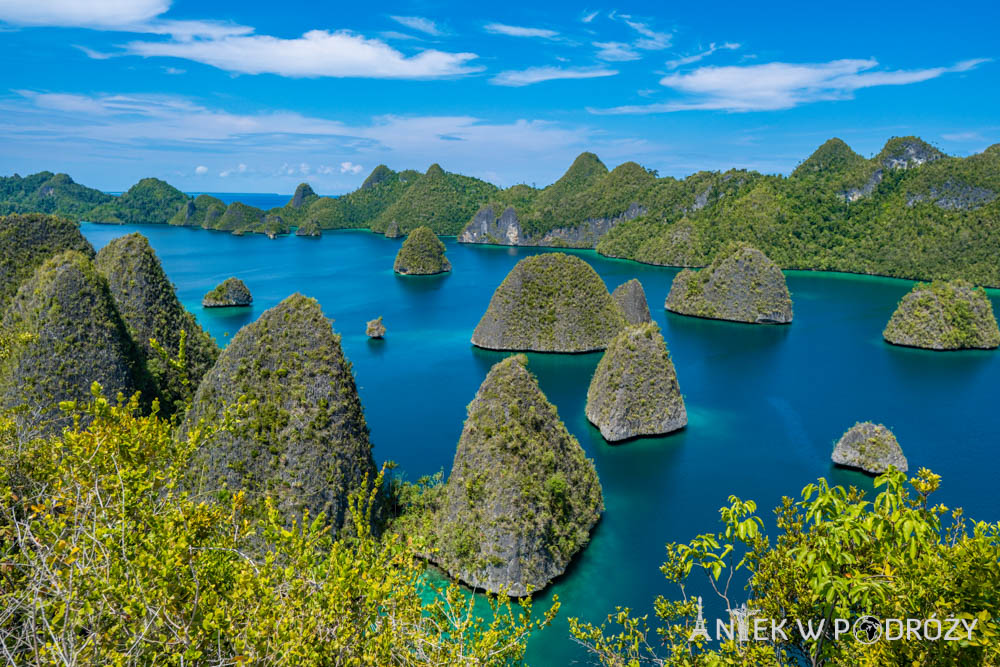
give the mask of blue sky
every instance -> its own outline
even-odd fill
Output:
[[[65,171],[84,184],[116,191],[152,174],[189,191],[289,192],[303,179],[329,195],[353,190],[376,164],[424,170],[431,162],[502,185],[552,182],[584,149],[595,152],[611,167],[632,159],[665,175],[683,176],[698,170],[742,167],[785,174],[825,139],[838,135],[864,155],[873,154],[889,136],[917,134],[951,154],[968,155],[1000,141],[1000,64],[997,3],[840,2],[836,3],[650,3],[478,3],[426,1],[393,3],[283,2],[196,2],[176,0],[0,0],[0,174]]]

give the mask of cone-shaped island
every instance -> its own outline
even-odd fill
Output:
[[[451,264],[445,256],[445,246],[429,227],[423,226],[415,229],[407,236],[396,256],[393,269],[396,273],[407,275],[430,275],[448,272],[451,270]]]
[[[638,279],[631,279],[617,287],[612,294],[613,299],[619,304],[629,324],[636,325],[647,323],[652,321],[651,315],[643,286]]]
[[[210,292],[206,293],[202,301],[202,306],[207,308],[216,307],[246,307],[252,304],[252,295],[243,281],[235,277],[231,277],[222,282]]]
[[[984,291],[961,279],[950,281],[938,281],[928,284],[918,284],[902,299],[883,332],[885,341],[893,344],[934,350],[991,349],[1000,346],[1000,333],[991,303]]]
[[[883,425],[870,422],[856,424],[846,432],[836,444],[831,460],[838,465],[859,469],[874,475],[883,474],[891,464],[903,473],[908,471],[908,463],[894,434]]]
[[[0,310],[6,306],[17,291],[22,282],[29,278],[40,265],[53,256],[67,250],[77,250],[89,258],[94,258],[94,251],[90,243],[83,237],[76,223],[54,216],[34,213],[0,216]]]

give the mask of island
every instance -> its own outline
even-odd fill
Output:
[[[662,435],[686,427],[687,413],[680,391],[675,370],[659,327],[651,322],[627,328],[611,342],[598,365],[589,387],[585,412],[588,420],[598,428],[606,441],[615,442],[641,436]]]
[[[0,215],[0,312],[11,300],[21,284],[35,272],[46,260],[63,251],[74,250],[91,259],[95,254],[92,246],[83,236],[76,224],[64,218],[38,213]]]
[[[445,256],[445,246],[429,227],[423,226],[411,231],[397,253],[394,263],[394,272],[403,275],[431,275],[449,272],[451,268],[451,264]]]
[[[472,344],[489,349],[571,353],[603,350],[626,325],[625,314],[608,292],[606,285],[590,265],[576,256],[556,252],[531,256],[519,261],[496,290],[485,313],[473,333]]]
[[[778,266],[757,249],[743,243],[730,243],[719,253],[708,267],[699,271],[685,269],[676,275],[665,303],[666,309],[678,314],[756,324],[786,324],[792,322],[792,303],[784,276]]]
[[[991,303],[984,290],[960,279],[949,281],[938,281],[928,284],[918,284],[903,297],[883,332],[884,339],[891,344],[933,350],[992,349],[1000,346],[1000,332]]]
[[[473,587],[496,593],[503,590],[509,595],[519,597],[538,592],[565,571],[574,555],[588,543],[590,532],[603,511],[602,490],[593,464],[585,455],[578,441],[567,431],[556,410],[540,390],[524,355],[513,355],[492,367],[467,410],[467,416],[438,513],[432,518],[434,548],[431,560],[453,577]]]
[[[631,279],[616,288],[612,293],[612,297],[621,308],[629,324],[637,325],[653,321],[651,315],[643,286],[638,279]]]
[[[249,307],[252,303],[252,296],[248,288],[239,278],[231,277],[221,283],[203,297],[202,306],[207,308],[222,307]]]
[[[831,458],[835,464],[860,470],[875,475],[883,474],[891,465],[904,473],[908,471],[908,463],[894,434],[883,425],[870,422],[857,423],[846,432],[836,444]]]
[[[377,318],[367,322],[366,327],[366,335],[371,338],[376,339],[382,339],[386,332],[386,328],[383,322],[383,316],[378,316]]]

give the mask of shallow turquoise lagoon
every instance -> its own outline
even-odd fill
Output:
[[[1000,383],[1000,352],[937,353],[893,347],[882,342],[881,332],[899,299],[912,287],[911,281],[795,271],[787,273],[795,309],[795,323],[784,327],[752,326],[696,319],[666,313],[662,306],[676,270],[603,258],[591,251],[575,251],[597,270],[610,289],[631,278],[640,278],[672,354],[690,418],[686,431],[611,447],[584,418],[585,391],[600,355],[528,355],[542,389],[595,463],[604,491],[607,510],[588,547],[538,604],[557,592],[564,606],[555,625],[533,637],[528,656],[533,665],[561,665],[586,658],[568,637],[566,618],[573,615],[597,622],[619,604],[647,611],[658,593],[674,595],[659,573],[664,543],[717,529],[718,508],[733,494],[756,500],[766,522],[783,495],[795,495],[818,476],[871,489],[868,477],[831,467],[833,442],[859,419],[886,423],[896,434],[913,470],[924,465],[944,476],[939,502],[964,508],[972,518],[994,521],[1000,518],[996,449],[1000,426],[996,389]],[[543,251],[535,249],[468,246],[446,240],[453,273],[434,277],[397,277],[390,269],[400,242],[362,231],[333,232],[316,239],[290,237],[278,239],[160,226],[110,226],[83,224],[84,233],[98,249],[113,238],[137,230],[149,237],[184,303],[221,344],[265,310],[295,291],[317,298],[343,338],[344,351],[352,362],[379,462],[394,459],[410,480],[443,469],[447,475],[468,405],[490,366],[505,355],[476,349],[468,341],[496,286],[520,258]],[[202,310],[200,296],[232,274],[245,280],[255,299],[251,310]],[[385,341],[370,341],[364,334],[365,321],[382,314],[388,331]],[[995,309],[1000,312],[998,293],[991,291]]]

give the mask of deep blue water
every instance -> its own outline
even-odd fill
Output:
[[[995,388],[1000,384],[1000,352],[935,353],[885,345],[880,333],[900,298],[913,286],[911,281],[836,274],[788,272],[796,319],[789,327],[749,326],[667,314],[662,306],[676,270],[602,258],[592,251],[574,251],[596,269],[611,289],[631,278],[640,278],[671,352],[689,415],[688,429],[674,435],[609,446],[583,416],[587,385],[601,354],[573,355],[530,354],[529,366],[568,427],[595,463],[605,495],[606,511],[589,544],[562,579],[535,603],[539,609],[553,592],[564,603],[557,622],[531,640],[528,657],[534,665],[563,665],[585,657],[569,639],[565,619],[571,615],[598,622],[618,604],[648,611],[656,594],[674,595],[659,573],[665,543],[717,530],[718,510],[732,493],[756,501],[766,522],[783,495],[797,496],[803,486],[823,475],[834,482],[872,488],[867,476],[831,467],[833,441],[858,420],[886,423],[896,434],[913,470],[925,466],[944,476],[938,502],[965,508],[968,516],[993,522],[1000,518],[995,450],[1000,427]],[[445,240],[454,272],[437,277],[399,277],[390,269],[400,241],[361,231],[328,232],[321,238],[242,236],[182,227],[81,225],[96,249],[115,237],[138,230],[149,237],[184,303],[222,344],[243,325],[296,290],[318,299],[339,333],[355,373],[379,462],[394,459],[411,479],[450,467],[468,405],[491,365],[505,354],[475,349],[468,341],[496,286],[519,259],[542,251],[535,249],[468,246]],[[201,296],[231,274],[244,279],[254,295],[254,307],[245,311],[201,309]],[[384,341],[370,341],[364,334],[365,321],[382,314],[389,333]],[[999,313],[998,291],[989,291]]]

